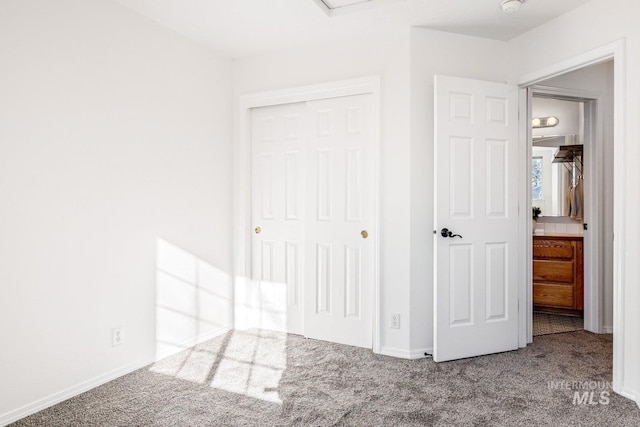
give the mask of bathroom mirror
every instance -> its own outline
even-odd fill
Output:
[[[531,178],[532,186],[532,205],[541,208],[541,216],[576,216],[575,206],[572,213],[571,207],[575,205],[575,199],[570,199],[570,190],[575,187],[583,177],[582,149],[584,130],[584,103],[543,97],[532,97],[532,174]]]

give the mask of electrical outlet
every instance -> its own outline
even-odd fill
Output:
[[[400,314],[396,313],[392,313],[391,316],[391,328],[398,329],[400,329]]]
[[[120,346],[123,342],[123,329],[122,327],[119,327],[112,329],[112,347]]]

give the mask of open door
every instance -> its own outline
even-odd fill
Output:
[[[443,76],[435,76],[435,179],[436,185],[435,230],[434,360],[438,362],[518,349],[518,276],[517,272],[518,212],[518,88],[512,85]]]

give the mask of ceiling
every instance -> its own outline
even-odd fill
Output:
[[[400,27],[417,26],[480,37],[502,40],[508,40],[540,25],[585,3],[590,0],[527,0],[517,13],[509,15],[502,12],[499,0],[409,0],[382,2],[370,2],[374,7],[355,9],[351,12],[329,17],[314,0],[114,0],[198,42],[223,55],[234,58],[250,56],[276,50],[292,48],[332,41],[381,33]]]

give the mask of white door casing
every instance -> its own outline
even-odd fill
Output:
[[[248,323],[262,328],[302,334],[308,337],[368,348],[372,348],[373,309],[374,305],[375,241],[368,233],[375,233],[374,196],[374,107],[372,94],[363,94],[252,109],[251,115],[252,143],[252,291],[249,296],[252,318]]]
[[[585,67],[614,59],[613,107],[614,111],[614,141],[607,141],[614,144],[614,166],[613,175],[614,189],[613,226],[614,230],[613,251],[613,290],[614,296],[613,307],[613,378],[612,387],[614,391],[635,401],[640,407],[640,394],[625,384],[627,378],[626,367],[637,363],[625,357],[625,340],[627,336],[624,319],[627,303],[625,283],[625,261],[624,254],[626,234],[624,215],[625,198],[619,195],[624,195],[627,183],[625,178],[626,170],[625,161],[628,143],[625,134],[626,111],[625,106],[626,93],[625,40],[621,39],[590,50],[522,76],[516,82],[521,88],[521,100],[526,100],[526,88],[557,76]],[[522,346],[527,345],[527,330],[531,330],[532,316],[523,312],[520,321]],[[530,291],[531,281],[529,277],[521,282],[521,300],[526,301],[528,306],[532,305],[532,297]],[[520,265],[525,266],[531,257],[530,252],[526,253],[531,244],[523,238],[520,243]],[[521,180],[525,183],[528,178],[526,168],[527,156],[522,156]],[[531,222],[521,217],[520,230],[524,231]],[[524,191],[520,201],[526,205],[528,195]],[[526,125],[521,130],[523,139],[526,140]],[[527,105],[523,102],[520,108],[525,109]],[[527,268],[522,274],[523,278]]]
[[[434,299],[434,358],[437,362],[517,349],[518,344],[518,260],[516,255],[518,238],[518,92],[517,86],[444,76],[435,76],[435,181],[436,195],[435,218],[435,245],[436,249]],[[444,228],[463,237],[443,237],[440,232]]]
[[[367,348],[372,347],[374,254],[374,242],[370,234],[374,231],[373,94],[364,94],[345,97],[319,100],[307,103],[308,113],[312,121],[310,143],[307,208],[308,212],[306,296],[305,301],[305,333],[307,337]]]

